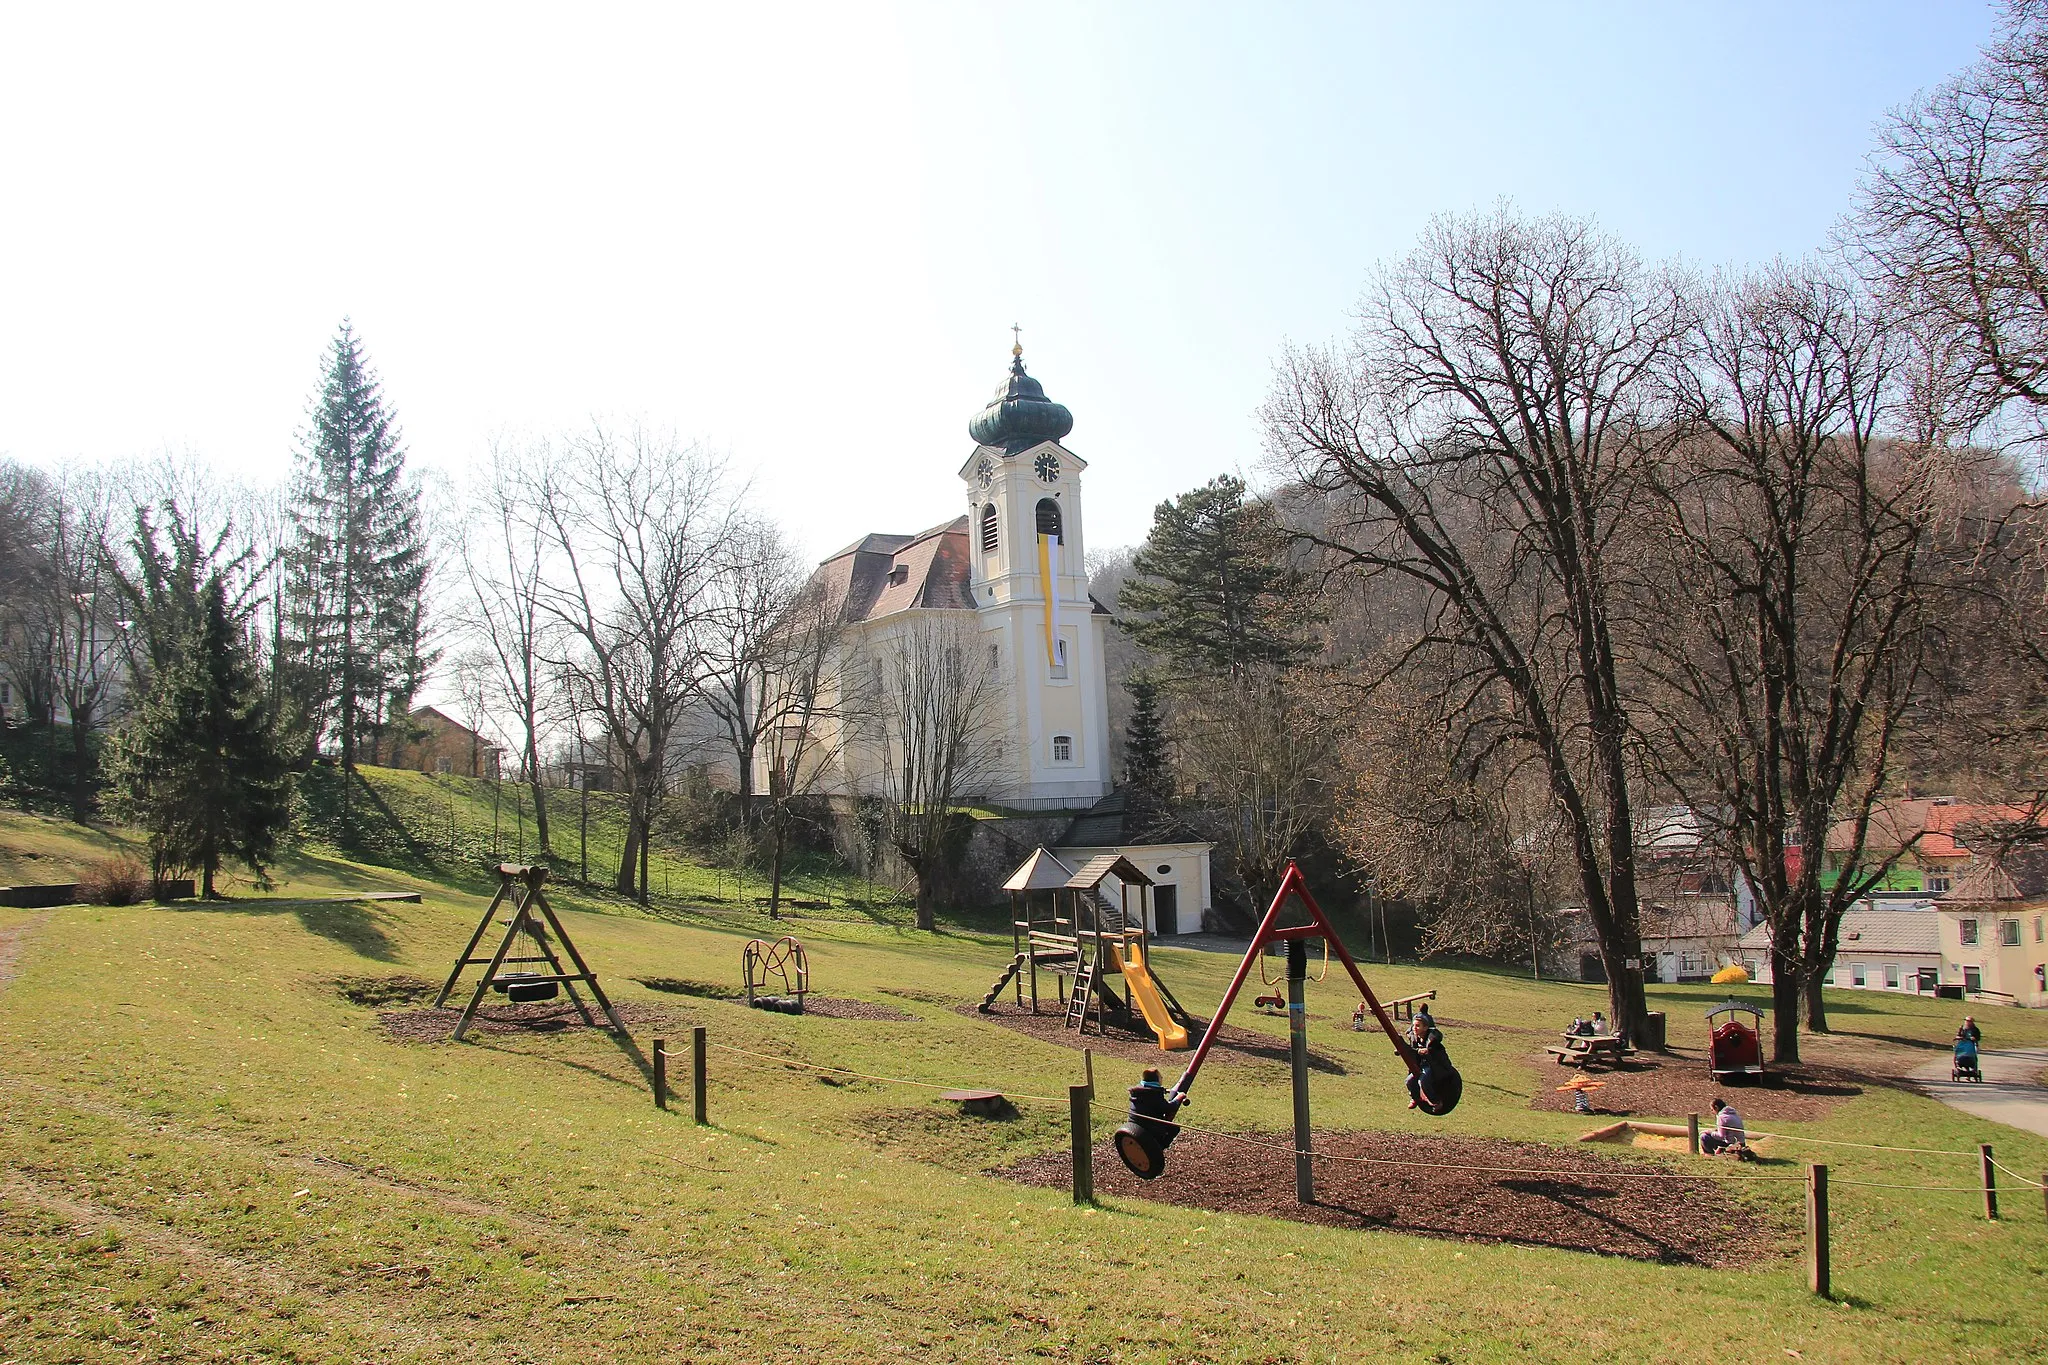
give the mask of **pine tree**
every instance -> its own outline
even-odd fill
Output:
[[[234,858],[261,872],[289,823],[289,770],[268,714],[258,670],[217,568],[201,585],[190,613],[167,599],[159,620],[187,619],[184,647],[150,676],[142,704],[114,739],[110,768],[117,810],[149,831],[154,877],[160,881],[188,868],[200,874],[202,896],[215,895],[215,877],[223,861]]]
[[[1221,676],[1240,678],[1253,668],[1296,663],[1310,652],[1308,594],[1304,577],[1289,561],[1287,539],[1268,502],[1247,499],[1244,482],[1227,474],[1157,507],[1151,533],[1133,559],[1132,573],[1119,594],[1123,622],[1139,643],[1165,657],[1180,677]]]
[[[1144,676],[1134,676],[1125,683],[1133,704],[1126,728],[1124,750],[1127,786],[1161,799],[1169,796],[1171,785],[1165,733],[1159,708],[1158,686]]]
[[[297,702],[308,717],[308,745],[332,738],[348,775],[366,750],[374,762],[381,733],[391,715],[406,715],[430,661],[423,649],[425,583],[428,565],[418,491],[404,476],[404,453],[398,429],[350,323],[344,320],[328,352],[321,389],[312,403],[309,428],[302,438],[293,493],[295,533],[287,578],[287,672],[306,692]],[[344,777],[344,827],[348,820],[349,777]]]

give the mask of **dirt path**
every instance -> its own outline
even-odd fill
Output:
[[[51,912],[45,911],[28,918],[11,928],[0,929],[0,989],[4,989],[16,973],[21,954],[29,938],[49,920]]]
[[[1912,1071],[1911,1078],[1926,1094],[1964,1112],[2048,1137],[2048,1089],[2034,1081],[2048,1065],[2048,1047],[1981,1051],[1980,1055],[1981,1082],[1951,1081],[1951,1058],[1946,1056],[1926,1062]]]

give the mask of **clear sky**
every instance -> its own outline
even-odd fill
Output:
[[[402,418],[412,461],[462,476],[497,437],[577,426],[593,414],[637,417],[725,451],[803,546],[821,555],[869,530],[915,530],[959,513],[966,423],[1004,376],[1013,321],[1023,326],[1027,364],[1077,419],[1069,445],[1087,460],[1091,548],[1140,540],[1157,500],[1258,459],[1257,411],[1279,346],[1339,334],[1373,263],[1405,251],[1429,215],[1494,203],[1592,214],[1646,253],[1713,266],[1811,250],[1847,205],[1879,114],[1971,60],[1996,20],[1981,3],[1450,4],[965,3],[789,5],[726,2],[696,6],[6,5],[0,15],[0,453],[48,465],[186,450],[254,479],[284,473],[327,339],[351,315]]]

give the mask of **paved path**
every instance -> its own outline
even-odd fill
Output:
[[[2048,1089],[2034,1082],[2048,1067],[2048,1046],[2017,1049],[1985,1050],[1980,1053],[1981,1082],[1950,1081],[1951,1059],[1943,1058],[1914,1069],[1910,1076],[1926,1093],[1964,1112],[2048,1137]]]

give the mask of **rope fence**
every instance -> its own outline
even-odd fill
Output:
[[[1319,1161],[1542,1178],[1604,1178],[1646,1180],[1710,1180],[1722,1183],[1811,1182],[1811,1175],[1751,1175],[1713,1171],[1669,1172],[1534,1168],[1424,1161],[1318,1152],[1222,1131],[1199,1128],[1176,1120],[1173,1125],[1182,1132],[1240,1145]],[[1992,1217],[1997,1216],[1990,1172],[1995,1168],[2023,1186],[2048,1190],[2048,1183],[2032,1179],[1993,1159],[1988,1145],[1976,1151],[1908,1147],[1819,1138],[1749,1129],[1750,1136],[1836,1147],[1907,1154],[1980,1158],[1986,1176],[1981,1184],[1954,1186],[1834,1179],[1833,1184],[1847,1187],[1936,1194],[1984,1194]],[[693,1087],[699,1124],[704,1122],[704,1057],[706,1048],[764,1065],[739,1064],[743,1069],[759,1071],[797,1070],[941,1092],[985,1088],[876,1074],[707,1041],[702,1027],[693,1030]],[[1069,1103],[1078,1114],[1095,1109],[1091,1064],[1089,1085],[1072,1088],[1066,1098],[1007,1090],[1000,1091],[1005,1098],[1050,1104]],[[666,1108],[666,1062],[670,1055],[663,1040],[654,1040],[658,1106]],[[1092,1199],[1092,1175],[1087,1178]],[[1077,1186],[1084,1179],[1077,1170]]]

